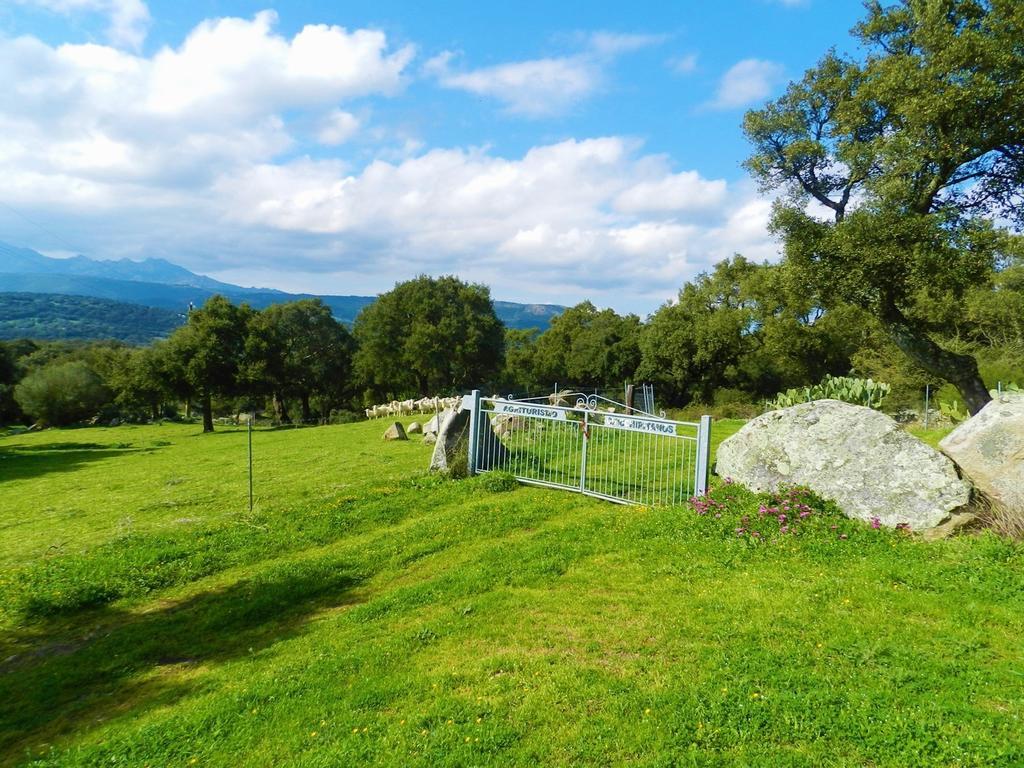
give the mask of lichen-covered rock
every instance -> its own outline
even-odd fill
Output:
[[[436,435],[438,433],[440,426],[444,419],[450,411],[449,410],[445,410],[437,414],[436,414],[424,425],[423,430],[424,434],[432,434]]]
[[[408,437],[401,423],[397,422],[393,422],[384,433],[383,438],[385,440],[408,440]]]
[[[876,516],[885,527],[908,523],[912,530],[927,530],[968,514],[972,486],[960,477],[953,461],[903,430],[894,420],[878,411],[833,400],[819,400],[769,412],[751,421],[718,448],[716,472],[758,491],[775,490],[784,485],[805,485],[824,498],[833,500],[847,516],[869,521]]]
[[[468,409],[447,411],[439,429],[430,464],[430,470],[444,472],[454,477],[465,477],[468,473],[468,451],[470,412]],[[485,457],[489,466],[480,466],[479,469],[488,469],[494,466],[502,466],[507,460],[507,450],[494,433],[486,419],[482,418],[479,427],[479,438],[481,442],[480,456]]]
[[[1013,511],[1024,511],[1024,393],[1008,392],[990,402],[978,413],[961,424],[940,442],[940,446],[961,468],[976,486],[992,499]]]
[[[436,433],[425,433],[422,442],[426,444],[435,444],[437,440]]]

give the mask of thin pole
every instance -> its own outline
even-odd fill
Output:
[[[926,384],[925,410],[924,419],[924,427],[927,431],[929,420],[929,413],[930,389],[930,385]]]
[[[252,411],[248,423],[248,468],[249,490],[249,510],[251,514],[254,506],[253,485],[253,460],[252,439],[253,423],[255,415]]]

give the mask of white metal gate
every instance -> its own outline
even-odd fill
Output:
[[[563,395],[525,400],[481,396],[478,389],[464,398],[464,407],[470,409],[469,473],[500,471],[511,473],[522,483],[566,489],[621,503],[650,505],[679,504],[706,491],[708,481],[711,418],[705,415],[699,423],[675,421],[636,410],[626,414],[626,406],[593,395],[576,397],[571,407]]]

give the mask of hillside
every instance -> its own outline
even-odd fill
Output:
[[[314,297],[314,294],[295,294],[264,288],[249,288],[222,282],[192,272],[164,260],[153,259],[137,262],[128,260],[102,261],[80,256],[68,259],[50,258],[29,249],[19,248],[0,242],[0,292],[45,293],[93,297],[159,308],[178,313],[185,312],[190,303],[198,306],[217,293],[260,309],[272,304]],[[563,306],[495,301],[495,310],[501,320],[510,328],[546,328],[553,317],[564,310]],[[351,324],[361,309],[376,300],[371,295],[316,295],[327,304],[340,322]]]
[[[182,316],[170,310],[98,298],[46,293],[0,293],[0,339],[30,338],[43,340],[64,339],[114,339],[137,344],[144,344],[167,336],[184,321]]]
[[[757,515],[757,499],[725,484],[713,495],[718,513],[701,516],[688,507],[624,507],[561,491],[510,486],[493,476],[455,482],[426,474],[429,448],[419,441],[381,443],[381,421],[311,429],[255,430],[256,510],[246,510],[246,431],[222,428],[215,436],[199,436],[193,424],[51,431],[0,438],[0,764],[42,766],[389,766],[542,765],[971,766],[1024,764],[1024,648],[1024,548],[988,535],[930,542],[816,511],[799,535],[759,542],[733,534],[741,515]]]

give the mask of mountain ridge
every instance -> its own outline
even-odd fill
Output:
[[[250,288],[222,282],[190,271],[163,259],[105,261],[91,259],[81,255],[65,259],[48,257],[33,250],[0,242],[0,292],[57,294],[97,298],[182,312],[191,304],[199,306],[217,292],[237,302],[246,302],[260,310],[272,304],[308,298],[321,298],[339,321],[351,324],[361,309],[376,300],[375,296],[293,293],[267,288]],[[546,328],[554,316],[564,311],[565,307],[547,304],[527,304],[494,300],[494,307],[499,317],[509,328]]]

